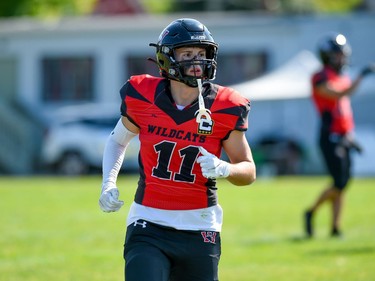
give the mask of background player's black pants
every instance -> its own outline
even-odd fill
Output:
[[[220,233],[216,232],[202,231],[181,231],[144,221],[138,221],[127,227],[124,249],[125,267],[125,281],[214,281],[218,280],[218,267],[221,251]]]
[[[325,162],[328,170],[333,179],[334,186],[342,191],[346,187],[351,177],[351,160],[350,149],[352,148],[347,145],[343,136],[332,134],[321,134],[320,139],[320,148],[324,157]]]

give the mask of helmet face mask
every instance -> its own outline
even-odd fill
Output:
[[[211,34],[205,26],[198,21],[193,19],[179,19],[168,25],[160,34],[157,44],[149,44],[152,46],[156,47],[156,62],[159,68],[159,72],[163,77],[181,82],[191,87],[197,87],[197,78],[206,81],[215,79],[217,63],[216,63],[218,46],[214,41]],[[177,61],[175,55],[176,49],[183,47],[193,47],[204,48],[206,51],[206,58],[202,59],[203,58],[189,60]],[[199,65],[203,71],[201,76],[192,76],[186,75],[186,69],[195,65]]]
[[[321,41],[319,45],[319,54],[323,64],[330,66],[339,73],[348,63],[349,59],[351,55],[351,48],[344,35],[340,34],[332,34]]]

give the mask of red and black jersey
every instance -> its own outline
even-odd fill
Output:
[[[329,67],[325,67],[320,71],[314,74],[312,78],[313,92],[312,97],[316,107],[322,119],[322,131],[330,133],[345,134],[351,131],[354,127],[354,123],[350,99],[346,96],[342,97],[327,97],[322,95],[316,86],[326,83],[332,88],[338,91],[344,90],[350,87],[352,82],[349,76],[339,74]]]
[[[229,135],[232,130],[246,131],[248,126],[247,118],[250,107],[250,102],[232,89],[209,83],[203,85],[203,95],[206,108],[210,110],[213,122],[210,134],[198,134],[198,124],[196,120],[195,113],[199,108],[198,100],[181,111],[177,109],[171,96],[169,80],[162,78],[158,78],[147,75],[139,76],[132,76],[120,91],[122,100],[121,113],[125,116],[140,129],[139,137],[140,143],[139,161],[140,167],[140,178],[135,196],[135,202],[149,207],[170,210],[189,210],[209,207],[217,204],[216,181],[204,178],[201,173],[200,165],[196,163],[200,146],[220,158],[222,143]]]

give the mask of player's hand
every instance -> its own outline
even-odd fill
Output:
[[[364,68],[363,69],[361,72],[361,74],[363,77],[369,75],[367,74],[375,73],[375,63],[373,63],[369,65]]]
[[[229,163],[222,160],[221,160],[214,155],[210,153],[202,147],[199,147],[200,152],[202,155],[197,158],[197,163],[199,163],[201,167],[201,169],[203,176],[210,179],[219,178],[225,178],[229,176],[230,172],[229,166],[230,164]]]
[[[102,188],[102,190],[99,201],[99,205],[102,211],[107,212],[115,212],[117,211],[123,206],[124,202],[118,199],[119,197],[119,191],[117,187],[113,184],[105,184]]]
[[[356,141],[353,137],[354,136],[347,135],[349,136],[344,136],[344,138],[342,140],[344,146],[355,151],[356,152],[360,154],[363,152],[363,149],[360,143]]]

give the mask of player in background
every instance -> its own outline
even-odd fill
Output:
[[[371,65],[363,69],[356,79],[353,82],[344,71],[352,52],[349,44],[346,38],[343,34],[332,34],[322,39],[318,46],[320,57],[323,65],[322,69],[313,75],[312,80],[312,98],[320,118],[319,146],[321,151],[328,171],[332,181],[327,188],[323,190],[311,207],[304,213],[305,229],[307,237],[312,237],[314,233],[313,222],[313,218],[321,205],[326,201],[330,202],[332,215],[331,228],[331,236],[341,236],[340,220],[342,209],[344,192],[351,178],[351,150],[356,150],[361,153],[361,148],[355,141],[353,137],[354,122],[350,98],[360,84],[363,78],[370,73],[374,72],[375,66]]]
[[[224,178],[233,184],[239,186],[245,186],[255,182],[256,170],[251,151],[244,134],[248,126],[249,101],[232,89],[211,83],[216,74],[218,46],[207,28],[197,20],[184,18],[173,21],[162,31],[156,44],[149,45],[156,48],[156,62],[162,77],[153,77],[149,75],[132,76],[120,90],[121,100],[121,117],[107,141],[103,158],[103,179],[99,205],[104,212],[114,212],[119,210],[124,203],[119,198],[119,193],[116,182],[128,143],[135,135],[139,134],[140,146],[139,157],[140,175],[137,190],[127,218],[127,228],[124,247],[125,277],[126,281],[211,281],[218,280],[218,266],[221,253],[220,231],[222,227],[223,213],[218,201],[217,192],[217,178]],[[223,148],[231,161],[227,162],[219,158]]]

